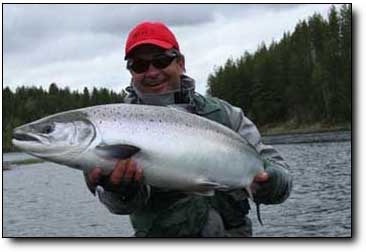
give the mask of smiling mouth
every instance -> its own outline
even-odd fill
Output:
[[[157,82],[153,83],[150,83],[144,84],[144,86],[149,87],[153,87],[161,85],[163,82]]]
[[[151,87],[158,86],[166,82],[166,79],[159,79],[161,80],[156,80],[146,81],[142,83],[144,85],[142,86]]]

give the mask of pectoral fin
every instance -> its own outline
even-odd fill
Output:
[[[123,159],[127,159],[134,155],[135,154],[140,151],[140,148],[139,148],[135,146],[122,144],[118,144],[116,145],[100,145],[96,147],[96,150],[97,154],[106,158]]]

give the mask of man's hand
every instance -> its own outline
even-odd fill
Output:
[[[255,176],[251,185],[250,186],[251,191],[254,197],[261,197],[266,195],[269,193],[268,190],[268,186],[270,179],[269,173],[265,171],[262,171]]]
[[[86,176],[89,189],[93,192],[98,185],[102,186],[106,190],[113,191],[117,192],[126,188],[122,187],[129,187],[133,184],[140,184],[142,180],[143,176],[143,171],[142,167],[138,165],[135,161],[131,159],[125,160],[118,160],[116,163],[114,168],[110,174],[106,176],[102,174],[102,168],[98,167],[91,170]]]

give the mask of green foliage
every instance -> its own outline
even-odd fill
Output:
[[[352,109],[352,12],[351,5],[345,3],[338,12],[333,5],[330,10],[326,21],[321,15],[316,13],[305,21],[301,21],[297,24],[293,33],[286,32],[278,43],[273,42],[268,46],[262,43],[253,54],[247,52],[238,59],[229,58],[224,66],[218,66],[213,73],[209,75],[207,93],[228,101],[237,106],[241,107],[249,117],[253,119],[259,126],[291,121],[297,125],[321,122],[332,124],[351,123]]]
[[[58,112],[100,104],[119,103],[123,102],[126,93],[123,91],[119,94],[104,88],[93,88],[92,96],[89,95],[89,90],[85,87],[82,94],[77,91],[71,92],[69,88],[59,88],[56,83],[51,83],[49,87],[48,91],[42,89],[42,87],[18,87],[14,93],[7,86],[3,90],[3,126],[2,130],[3,136],[2,141],[3,151],[14,151],[14,148],[11,143],[13,129],[18,126]]]

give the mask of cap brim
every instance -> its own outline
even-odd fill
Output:
[[[146,40],[140,41],[132,45],[129,50],[126,54],[124,59],[126,60],[129,53],[138,46],[144,44],[150,44],[158,46],[165,49],[170,49],[174,47],[172,44],[164,41],[153,39],[150,39]]]

